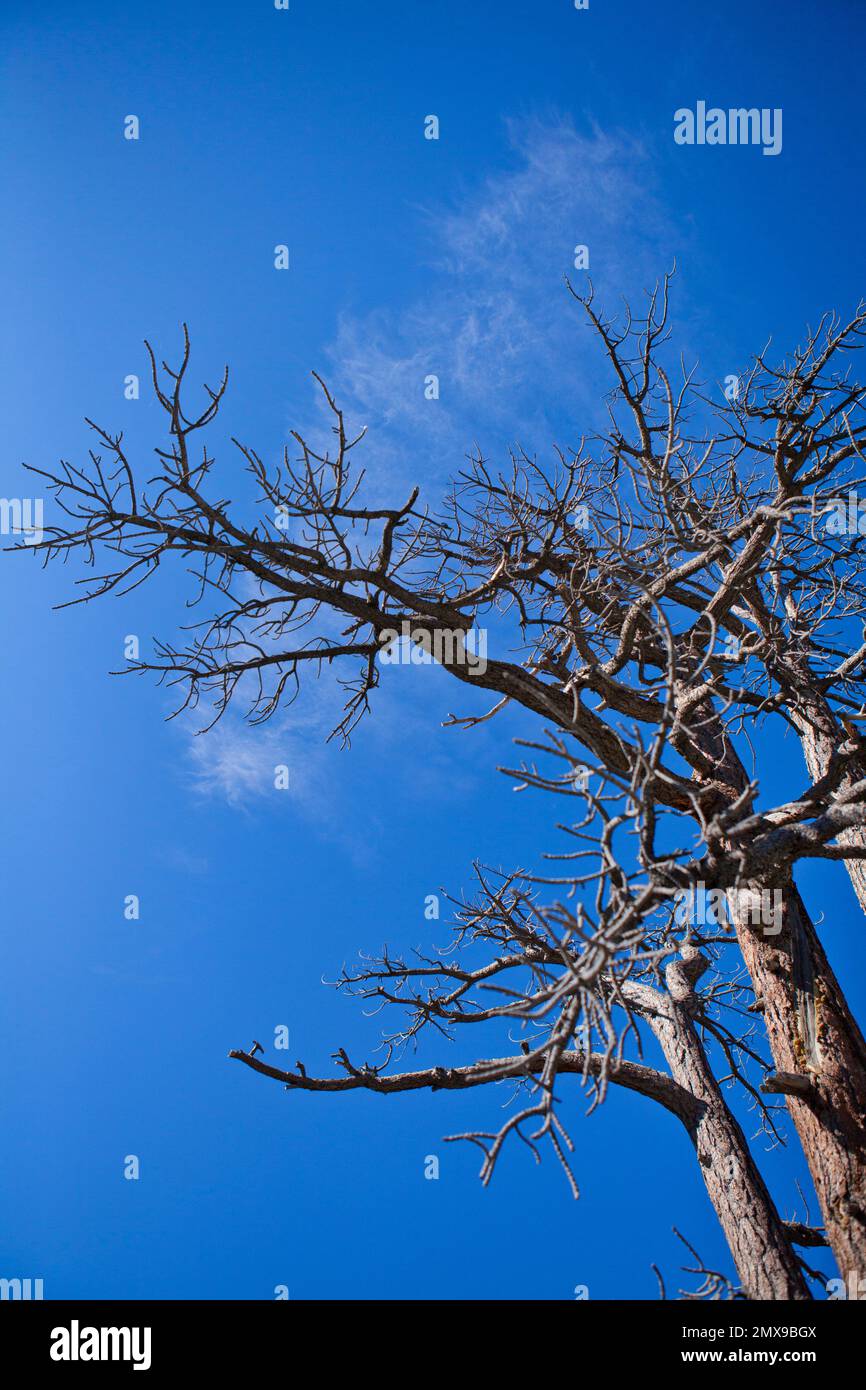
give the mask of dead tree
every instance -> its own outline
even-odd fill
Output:
[[[676,940],[655,919],[696,883],[725,894],[773,1064],[761,1094],[784,1094],[809,1162],[830,1243],[843,1274],[866,1266],[866,1048],[792,879],[795,863],[808,856],[845,862],[857,884],[865,855],[866,796],[860,740],[851,721],[862,710],[863,639],[851,640],[852,611],[860,600],[860,536],[816,534],[831,488],[847,485],[863,450],[863,388],[848,380],[848,359],[866,325],[862,310],[845,327],[829,320],[790,363],[772,369],[759,356],[735,401],[714,407],[690,373],[667,368],[667,280],[643,318],[616,327],[597,313],[591,295],[581,302],[613,368],[609,429],[544,465],[519,452],[504,473],[473,457],[440,512],[419,509],[417,487],[402,506],[365,508],[342,413],[323,384],[336,442],[327,452],[294,435],[299,457],[270,469],[252,448],[237,442],[260,493],[260,519],[251,528],[211,493],[212,455],[193,456],[194,436],[216,417],[227,376],[197,417],[182,405],[190,342],[177,373],[151,358],[154,390],[169,419],[169,446],[157,449],[158,474],[143,487],[119,437],[101,429],[88,466],[44,475],[68,519],[45,533],[44,557],[116,555],[117,565],[86,580],[80,602],[136,586],[175,553],[198,564],[201,600],[218,594],[218,610],[138,666],[182,687],[181,709],[204,704],[213,723],[242,688],[252,722],[264,721],[295,692],[305,667],[352,663],[340,733],[346,741],[380,680],[380,654],[405,622],[456,679],[492,692],[489,714],[453,720],[468,727],[510,703],[522,706],[567,746],[560,755],[590,760],[599,784],[590,796],[594,852],[604,855],[609,796],[633,825],[633,861],[604,860],[605,889],[592,921],[584,904],[572,924],[555,901],[539,910],[547,923],[560,921],[558,956],[566,984],[546,982],[541,1004],[554,1021],[540,1051],[479,1067],[488,1081],[515,1077],[539,1091],[529,1109],[559,1153],[562,1149],[551,1080],[570,1065],[601,1088],[628,1075],[620,1040],[656,1032],[674,1083],[716,1119],[694,1138],[701,1159],[735,1153],[745,1201],[762,1211],[759,1257],[736,1250],[737,1215],[723,1211],[725,1180],[705,1175],[746,1289],[758,1290],[762,1261],[776,1297],[804,1296],[801,1276],[778,1240],[778,1217],[717,1088],[700,1031],[708,1026],[696,986],[705,958],[700,942]],[[750,727],[774,719],[788,721],[805,741],[809,776],[798,795],[773,808],[758,809],[760,785],[746,763]],[[464,639],[481,620],[512,659],[467,662]],[[602,1020],[605,1057],[571,1047],[576,1030]],[[731,1030],[713,1037],[731,1057],[750,1045]],[[781,915],[767,924],[753,907],[778,893]],[[388,1087],[380,1072],[350,1070],[349,1083]],[[532,993],[515,1001],[518,1019],[536,1006]],[[665,1001],[638,1009],[650,988]],[[321,1089],[344,1089],[340,1079],[314,1083]]]
[[[708,1049],[715,1044],[730,1074],[750,1092],[766,1133],[777,1139],[776,1116],[749,1071],[770,1072],[751,1042],[756,1022],[747,1005],[750,992],[720,969],[733,938],[683,923],[672,907],[702,868],[692,860],[668,862],[661,873],[638,858],[627,874],[628,839],[644,834],[645,809],[637,782],[625,789],[599,771],[596,790],[574,786],[574,758],[559,741],[552,750],[568,767],[563,777],[546,777],[525,766],[516,773],[524,786],[533,785],[585,803],[567,834],[582,847],[562,854],[568,873],[555,879],[557,887],[591,894],[592,902],[574,912],[560,898],[541,906],[535,891],[551,879],[521,872],[503,879],[476,868],[480,888],[476,901],[457,905],[453,940],[435,956],[417,953],[411,961],[387,952],[342,975],[339,986],[364,1000],[368,1012],[406,1015],[406,1023],[384,1034],[379,1063],[354,1064],[343,1048],[333,1055],[343,1075],[314,1078],[300,1061],[288,1072],[243,1049],[229,1055],[290,1089],[331,1092],[362,1088],[384,1096],[410,1090],[461,1090],[498,1084],[508,1088],[510,1114],[498,1130],[449,1136],[478,1145],[484,1154],[480,1177],[488,1184],[508,1138],[519,1138],[540,1159],[539,1144],[546,1139],[562,1165],[575,1197],[579,1190],[568,1158],[574,1146],[564,1116],[563,1079],[574,1078],[587,1092],[590,1112],[603,1102],[611,1084],[632,1090],[665,1107],[686,1129],[737,1270],[741,1291],[753,1299],[805,1299],[811,1296],[791,1241],[824,1240],[820,1232],[794,1232],[782,1221],[713,1069]],[[448,1040],[474,1026],[487,1038],[495,1024],[506,1029],[510,1055],[481,1058],[469,1065],[395,1071],[395,1065],[426,1031]],[[659,1042],[667,1070],[648,1066],[641,1060],[647,1033]],[[702,990],[698,984],[709,970],[712,983]]]

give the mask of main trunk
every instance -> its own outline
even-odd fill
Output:
[[[788,1095],[787,1103],[806,1156],[824,1218],[828,1239],[843,1277],[866,1270],[866,1044],[832,970],[797,889],[791,884],[783,893],[782,931],[768,940],[749,924],[738,923],[737,928],[744,959],[762,1004],[769,1044],[777,1073],[791,1073],[806,1080],[808,1088],[803,1095]]]
[[[730,894],[731,912],[743,957],[765,1017],[768,1041],[776,1072],[794,1074],[801,1094],[794,1094],[783,1076],[777,1087],[784,1094],[810,1170],[830,1244],[843,1277],[866,1270],[866,1045],[794,884],[788,883],[748,885],[757,891],[778,889],[782,896],[781,923],[753,924],[742,894]],[[739,757],[718,722],[705,721],[691,733],[717,765],[716,777],[737,796],[749,782]]]
[[[669,993],[667,1010],[650,1020],[675,1080],[695,1097],[694,1120],[685,1123],[697,1155],[705,1185],[729,1245],[744,1292],[752,1300],[803,1300],[812,1297],[773,1201],[754,1162],[742,1130],[723,1097],[693,1023],[694,981],[705,964],[695,952],[691,959],[675,963],[666,971]]]

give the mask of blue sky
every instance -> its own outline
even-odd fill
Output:
[[[730,4],[517,2],[292,0],[288,13],[257,4],[7,4],[2,7],[2,380],[5,405],[0,494],[22,495],[21,465],[81,460],[90,442],[83,415],[124,431],[145,472],[161,425],[148,399],[124,400],[124,377],[145,371],[144,336],[172,361],[188,321],[196,383],[231,365],[230,392],[211,445],[231,462],[230,434],[273,457],[296,426],[315,432],[323,422],[309,369],[322,371],[353,420],[370,428],[364,456],[373,493],[393,499],[417,482],[432,503],[474,442],[498,458],[517,440],[540,453],[594,425],[608,380],[561,284],[577,243],[587,243],[601,299],[634,296],[677,260],[676,339],[715,384],[773,337],[781,352],[828,308],[852,309],[863,289],[863,8],[851,3]],[[550,834],[551,808],[515,795],[495,765],[509,761],[514,722],[468,734],[441,729],[456,696],[438,671],[394,668],[350,753],[323,743],[336,695],[325,680],[264,732],[230,721],[203,740],[189,723],[163,723],[168,697],[144,679],[113,679],[127,634],[172,636],[189,589],[181,572],[122,601],[57,612],[77,574],[39,568],[25,555],[0,565],[5,786],[0,1117],[0,1274],[44,1277],[46,1297],[270,1297],[280,1283],[295,1297],[570,1297],[584,1283],[593,1297],[655,1297],[654,1260],[676,1281],[675,1223],[715,1266],[728,1260],[687,1142],[670,1117],[637,1097],[615,1095],[590,1120],[573,1122],[582,1199],[574,1204],[556,1167],[511,1150],[483,1192],[474,1152],[440,1138],[500,1113],[501,1096],[291,1096],[226,1059],[228,1050],[290,1027],[290,1056],[324,1072],[337,1045],[360,1055],[376,1041],[377,1023],[322,984],[361,948],[431,942],[425,895],[469,886],[472,858],[507,866],[529,859]],[[672,113],[697,101],[784,109],[784,151],[675,146]],[[815,870],[801,877],[837,970],[862,1018],[866,992],[848,883]],[[806,1215],[794,1186],[803,1169],[794,1152],[771,1156],[766,1168],[784,1215]],[[787,742],[773,762],[778,786],[801,782],[800,749]],[[274,793],[268,773],[277,760],[291,764],[292,791]],[[141,921],[124,921],[123,899],[140,894]],[[426,373],[440,375],[441,400],[423,400]],[[290,246],[291,270],[274,271],[273,247]],[[140,1157],[140,1181],[123,1180],[124,1155]],[[126,115],[140,117],[141,140],[123,140]],[[439,1155],[440,1180],[424,1180],[425,1155]],[[439,141],[422,138],[428,113],[441,121]]]

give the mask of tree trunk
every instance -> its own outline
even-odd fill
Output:
[[[830,1244],[843,1278],[866,1271],[866,1044],[832,970],[797,889],[791,880],[782,884],[751,884],[755,891],[779,889],[782,896],[781,924],[773,922],[769,929],[752,922],[742,894],[729,894],[731,915],[743,957],[765,1017],[768,1042],[777,1074],[794,1075],[797,1095],[781,1076],[774,1087],[786,1098],[812,1177]],[[689,732],[716,764],[716,777],[736,796],[744,790],[749,780],[735,749],[717,720],[705,720]]]
[[[832,756],[842,744],[851,741],[851,736],[840,727],[830,708],[822,697],[816,696],[803,701],[802,705],[791,709],[790,714],[799,732],[807,768],[813,782],[817,782],[827,773]],[[846,859],[845,865],[861,907],[866,913],[866,859]],[[866,776],[866,759],[861,757],[850,761],[839,784],[839,792],[846,792]],[[866,848],[866,828],[853,827],[838,835],[839,844]]]
[[[706,960],[695,950],[667,968],[668,995],[665,1008],[648,1019],[663,1051],[673,1078],[695,1098],[693,1117],[684,1122],[695,1149],[705,1186],[726,1237],[745,1295],[753,1300],[804,1300],[812,1297],[779,1214],[753,1159],[742,1130],[723,1097],[692,1020],[697,1001],[693,984],[706,967]]]
[[[762,937],[760,929],[741,922],[736,925],[743,955],[763,1008],[769,1044],[777,1072],[805,1078],[809,1084],[802,1095],[788,1093],[787,1103],[804,1150],[821,1207],[829,1241],[843,1278],[866,1271],[866,1045],[829,963],[797,889],[792,883],[783,894],[782,931],[772,938]],[[786,1083],[783,1076],[777,1084],[784,1095]]]
[[[828,771],[833,756],[841,745],[852,742],[852,735],[843,727],[821,688],[809,661],[810,641],[799,622],[796,606],[789,595],[784,602],[785,612],[796,633],[796,641],[789,656],[786,650],[784,664],[791,696],[786,709],[799,734],[808,771],[814,783],[820,781]],[[866,749],[859,734],[854,732],[853,739],[862,748],[861,756],[848,761],[838,789],[844,793],[866,777]],[[844,862],[861,907],[866,913],[866,860],[851,859]],[[766,637],[779,637],[773,621],[761,603],[752,605],[752,612]],[[837,839],[842,844],[866,848],[866,827],[854,827],[841,833]]]

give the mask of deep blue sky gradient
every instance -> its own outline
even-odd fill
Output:
[[[769,338],[788,348],[826,308],[852,309],[863,289],[864,186],[862,76],[866,13],[855,1],[707,5],[596,0],[581,14],[567,0],[293,1],[287,14],[257,3],[5,4],[2,49],[2,496],[27,492],[19,464],[82,460],[90,440],[82,416],[125,430],[145,473],[161,421],[148,401],[124,401],[123,377],[144,370],[143,336],[173,359],[183,318],[192,326],[195,383],[231,362],[232,386],[212,444],[233,479],[232,432],[271,457],[294,424],[320,421],[308,371],[316,366],[372,428],[365,455],[373,486],[402,493],[417,480],[431,500],[476,438],[498,460],[528,421],[538,452],[578,432],[602,381],[561,287],[575,242],[590,240],[594,275],[610,303],[679,260],[674,316],[711,382],[736,369]],[[440,728],[457,698],[441,672],[394,670],[350,753],[322,744],[333,694],[316,692],[259,742],[234,728],[230,764],[201,749],[148,680],[112,678],[126,633],[172,635],[190,586],[179,569],[127,599],[54,613],[78,576],[17,556],[0,565],[4,799],[0,1049],[0,1275],[44,1277],[46,1297],[270,1297],[281,1283],[296,1297],[554,1297],[655,1297],[654,1260],[677,1286],[675,1223],[716,1267],[729,1262],[688,1144],[671,1117],[637,1097],[617,1095],[585,1122],[575,1088],[577,1205],[550,1158],[537,1170],[524,1148],[507,1150],[489,1191],[478,1185],[476,1152],[440,1136],[499,1119],[504,1095],[291,1096],[226,1059],[228,1049],[290,1026],[290,1059],[327,1072],[338,1044],[360,1058],[379,1032],[355,1004],[322,985],[360,948],[433,942],[424,895],[471,888],[470,863],[523,864],[547,842],[557,809],[515,794],[495,766],[511,760],[516,719],[469,734]],[[388,392],[443,366],[428,355],[478,303],[481,322],[499,294],[533,307],[538,352],[491,341],[490,361],[443,382],[443,413],[426,424]],[[697,101],[784,108],[784,151],[681,149],[672,143],[673,110]],[[845,878],[812,869],[800,878],[853,1003],[866,1013],[860,925]],[[804,1173],[794,1148],[765,1164],[784,1215],[806,1216],[794,1184]],[[800,748],[776,741],[768,793],[801,783]],[[256,790],[261,768],[284,757],[292,764],[292,794]],[[544,179],[559,154],[566,173],[547,199]],[[123,921],[127,893],[141,894],[142,921]],[[273,246],[291,246],[291,271],[274,272]],[[141,141],[121,138],[126,114],[141,117]],[[442,120],[438,144],[421,138],[429,112]],[[141,1181],[122,1178],[127,1153],[140,1155]],[[610,140],[603,183],[589,153]],[[357,370],[375,341],[376,383]],[[423,1179],[426,1154],[440,1156],[440,1181]],[[488,397],[477,383],[505,375]]]

